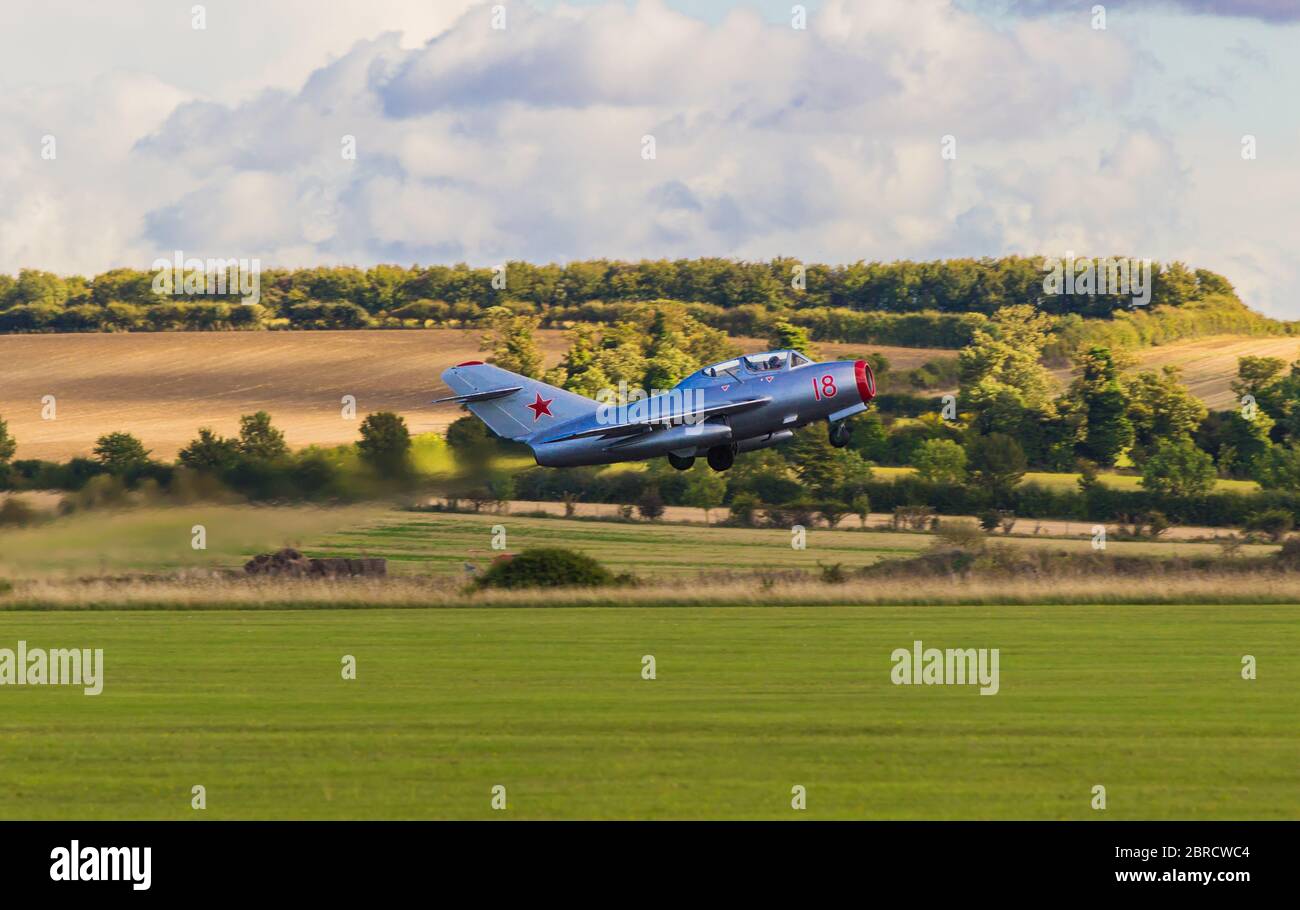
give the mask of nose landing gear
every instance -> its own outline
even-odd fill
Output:
[[[846,421],[839,421],[828,425],[829,443],[836,448],[842,448],[848,444],[850,437],[850,429]]]

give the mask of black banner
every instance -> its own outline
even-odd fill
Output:
[[[1259,885],[1281,888],[1288,879],[1300,824],[1289,822],[989,822],[689,823],[667,822],[200,822],[0,822],[4,894],[41,891],[53,896],[257,896],[271,894],[328,897],[375,895],[397,888],[481,889],[485,897],[513,891],[541,896],[562,890],[618,898],[663,898],[671,888],[745,894],[803,893],[832,884],[845,884],[864,895],[911,893],[919,899],[942,895],[979,897],[1047,893],[1090,893],[1186,896],[1193,892],[1229,899]]]

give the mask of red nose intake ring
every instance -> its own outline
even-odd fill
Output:
[[[862,360],[857,360],[854,365],[855,378],[861,401],[865,404],[870,402],[876,396],[876,389],[874,375],[868,364]]]

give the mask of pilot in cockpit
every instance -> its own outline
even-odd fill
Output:
[[[784,352],[774,352],[764,355],[745,358],[745,362],[752,372],[773,372],[782,370],[786,362],[786,356]]]

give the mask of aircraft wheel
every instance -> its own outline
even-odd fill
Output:
[[[695,460],[694,456],[680,456],[670,453],[667,456],[669,462],[676,470],[683,471],[690,469],[693,465]]]
[[[731,446],[716,446],[709,449],[707,453],[707,462],[712,469],[720,472],[728,469],[734,464],[734,452]]]
[[[841,448],[847,445],[850,439],[850,428],[846,422],[840,421],[830,425],[829,430],[829,440],[831,445],[836,448]]]

